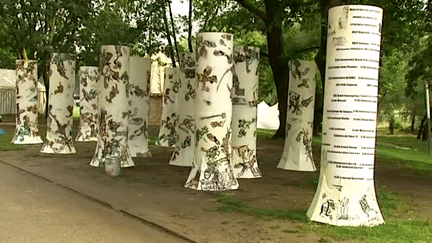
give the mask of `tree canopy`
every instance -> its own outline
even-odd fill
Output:
[[[432,48],[430,0],[284,0],[181,0],[187,4],[189,11],[177,17],[172,14],[171,0],[3,0],[0,9],[0,54],[0,68],[13,68],[15,59],[27,58],[39,60],[40,74],[46,76],[48,71],[47,61],[51,52],[67,52],[76,54],[80,65],[97,65],[101,44],[119,44],[131,46],[135,55],[146,55],[162,49],[169,53],[174,62],[178,60],[178,51],[191,51],[195,33],[201,31],[229,32],[235,34],[235,45],[260,46],[261,53],[259,101],[263,100],[271,104],[279,103],[281,127],[278,131],[278,136],[284,136],[287,101],[288,77],[288,61],[296,59],[316,60],[323,76],[325,51],[327,10],[332,6],[343,4],[371,4],[383,7],[384,11],[380,89],[380,107],[384,114],[402,114],[401,110],[412,109],[406,104],[416,103],[422,90],[424,80],[431,82],[431,64]],[[322,95],[322,87],[317,90],[316,117],[320,115]],[[400,99],[402,93],[408,100]],[[418,111],[411,116],[422,115]]]

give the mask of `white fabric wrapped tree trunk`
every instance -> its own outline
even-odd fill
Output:
[[[41,151],[42,153],[71,154],[76,152],[71,134],[73,119],[73,108],[74,104],[73,97],[75,82],[75,67],[76,63],[75,56],[69,54],[59,53],[53,53],[50,62],[49,93],[49,104],[47,112],[48,113],[47,122],[47,130],[46,139]]]
[[[115,45],[105,45],[101,47],[100,70],[100,85],[101,89],[99,97],[100,114],[99,127],[99,134],[98,141],[94,156],[90,164],[92,166],[104,166],[105,160],[108,155],[113,156],[119,155],[122,167],[130,167],[134,165],[128,146],[128,131],[129,109],[129,95],[128,91],[129,81],[129,62],[130,48],[125,46]]]
[[[350,5],[330,8],[329,14],[329,30],[327,46],[325,92],[324,96],[323,133],[320,176],[317,191],[307,214],[311,220],[339,226],[372,226],[384,223],[376,198],[374,183],[374,161],[376,128],[381,31],[382,9],[378,7],[361,5]]]
[[[195,104],[195,119],[196,131],[195,160],[185,186],[192,189],[211,191],[220,191],[237,189],[239,185],[235,177],[231,163],[231,134],[232,100],[231,102],[232,79],[233,53],[233,38],[232,34],[220,33],[199,33],[197,36],[197,56],[196,79],[197,84]]]
[[[148,125],[149,119],[150,97],[150,74],[151,62],[149,58],[139,57],[130,57],[130,81],[129,86],[130,98],[129,110],[130,108],[129,126],[128,130],[129,138],[128,140],[130,152],[132,157],[150,157],[151,153],[148,147]]]
[[[232,125],[232,145],[233,151],[232,162],[234,169],[235,176],[238,178],[261,178],[261,173],[258,166],[256,153],[257,131],[257,103],[258,99],[259,63],[259,48],[255,47],[243,47],[237,46],[234,50],[233,98]]]
[[[99,89],[98,85],[99,69],[98,67],[84,66],[80,68],[80,74],[79,72],[80,84],[80,125],[78,133],[75,141],[98,141],[98,128],[99,110],[98,105]]]
[[[290,65],[288,100],[287,117],[285,145],[282,157],[277,167],[281,169],[300,171],[315,171],[316,167],[313,160],[312,149],[312,140],[316,82],[315,76],[318,72],[318,68],[314,61],[302,61],[294,60]]]
[[[182,53],[180,56],[180,78],[181,86],[178,98],[178,105],[179,123],[177,127],[178,140],[177,141],[175,150],[172,155],[169,164],[177,166],[191,166],[194,160],[195,136],[195,123],[194,119],[195,115],[195,87],[196,89],[195,72],[196,62],[194,53]]]
[[[158,138],[156,144],[160,146],[170,147],[174,147],[178,140],[178,136],[177,129],[179,121],[178,106],[178,96],[180,89],[181,84],[180,81],[180,72],[179,68],[175,67],[166,67],[165,70],[165,75],[164,90],[162,109],[161,123]]]
[[[16,127],[15,134],[12,140],[12,143],[17,144],[36,144],[43,143],[38,130],[38,96],[37,83],[38,85],[37,76],[37,61],[33,60],[16,60],[16,89],[17,93],[16,100],[17,104]]]

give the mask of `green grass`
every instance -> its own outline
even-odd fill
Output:
[[[289,220],[297,223],[295,229],[285,231],[288,233],[302,234],[315,233],[321,237],[320,242],[331,242],[336,241],[355,242],[432,242],[432,225],[428,220],[422,219],[419,212],[415,210],[415,205],[407,198],[401,198],[398,194],[384,190],[379,190],[377,195],[381,210],[386,222],[385,224],[373,227],[344,227],[328,225],[312,222],[307,219],[305,211],[272,209],[267,209],[254,207],[238,199],[231,195],[219,194],[217,199],[222,205],[216,209],[217,212],[245,214],[259,219],[272,220]]]
[[[290,220],[296,222],[307,222],[308,220],[306,216],[306,211],[296,210],[269,209],[253,207],[231,195],[219,194],[218,197],[218,201],[224,205],[219,206],[215,211],[222,212],[226,213],[231,212],[239,213],[251,216],[255,218],[264,219],[279,219]]]
[[[158,135],[156,134],[150,134],[148,138],[148,144],[151,145],[155,145],[156,142],[158,138]]]
[[[432,224],[427,220],[422,218],[419,212],[415,210],[415,205],[410,202],[408,198],[402,198],[396,193],[380,190],[382,191],[378,191],[378,201],[380,205],[381,211],[385,219],[385,224],[373,227],[338,227],[326,225],[321,228],[323,236],[334,240],[347,241],[356,240],[360,242],[432,242]]]
[[[74,106],[73,109],[73,119],[75,120],[79,120],[80,116],[80,107],[78,106]]]
[[[276,130],[266,129],[257,129],[257,133],[258,137],[268,138],[272,138],[273,136],[276,132]]]
[[[432,175],[432,157],[427,152],[427,142],[416,139],[416,137],[410,134],[400,134],[398,135],[379,135],[377,138],[376,153],[377,159],[383,159],[381,162],[402,167],[407,169],[420,175]],[[312,138],[313,146],[321,147],[322,139],[320,135]]]
[[[3,128],[3,133],[4,134],[0,135],[0,151],[9,151],[22,150],[24,149],[24,145],[18,145],[11,143],[12,139],[14,134],[11,132],[6,132]]]

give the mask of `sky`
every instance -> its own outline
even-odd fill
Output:
[[[188,14],[188,0],[173,0],[172,4],[171,8],[172,6],[173,15],[179,15],[177,14],[186,15]]]

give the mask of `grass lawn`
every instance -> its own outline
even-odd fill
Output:
[[[24,146],[22,145],[18,145],[11,143],[12,139],[14,135],[13,133],[7,132],[5,130],[1,130],[3,131],[2,133],[4,134],[0,134],[0,151],[6,151],[23,150],[24,148]]]
[[[386,224],[374,227],[338,227],[311,222],[305,216],[306,212],[265,209],[252,207],[246,203],[238,200],[232,196],[220,195],[218,200],[223,204],[216,210],[220,212],[233,212],[245,214],[258,218],[264,218],[268,220],[274,220],[279,219],[297,222],[298,232],[302,233],[314,232],[321,236],[320,242],[334,242],[332,241],[357,242],[432,242],[432,223],[427,220],[416,209],[416,205],[412,204],[410,200],[390,191],[378,190],[377,195],[381,211],[385,218]],[[407,169],[421,175],[432,176],[432,157],[427,152],[427,143],[416,139],[416,135],[400,133],[396,135],[388,135],[385,130],[378,130],[376,150],[376,157],[382,162],[386,163]],[[271,132],[259,129],[258,136],[266,137],[270,137]],[[313,137],[313,146],[321,146],[321,136]]]

